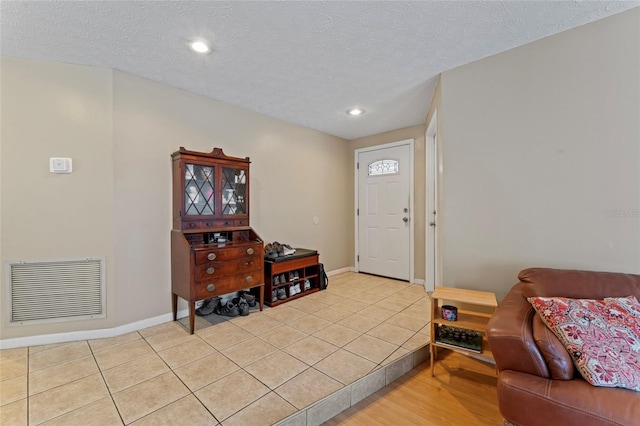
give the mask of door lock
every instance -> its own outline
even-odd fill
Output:
[[[434,227],[436,226],[436,223],[435,222],[431,222],[430,221],[429,226]]]
[[[410,220],[409,219],[408,217],[403,217],[402,221],[406,223]]]

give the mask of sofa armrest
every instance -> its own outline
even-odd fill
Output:
[[[496,310],[486,327],[487,338],[496,362],[497,371],[512,370],[546,378],[550,378],[550,373],[546,363],[536,344],[533,336],[532,319],[535,312],[523,293],[523,284],[516,284],[505,297]]]

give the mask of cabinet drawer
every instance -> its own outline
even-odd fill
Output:
[[[263,261],[254,257],[246,257],[244,258],[219,262],[211,262],[201,265],[195,266],[195,280],[207,280],[223,276],[250,272],[263,269]]]
[[[261,285],[264,283],[262,269],[238,274],[224,276],[224,277],[200,280],[197,280],[195,286],[196,300],[200,300],[236,291]]]
[[[231,259],[237,259],[243,257],[249,257],[258,261],[262,261],[262,248],[260,243],[249,245],[243,245],[239,247],[216,247],[209,250],[198,250],[195,255],[197,265],[213,261],[223,261]]]
[[[248,219],[237,219],[235,220],[234,221],[234,226],[248,226],[249,224],[249,223]]]
[[[184,230],[196,229],[200,229],[201,227],[201,223],[198,221],[192,221],[186,222],[185,220],[182,225]]]

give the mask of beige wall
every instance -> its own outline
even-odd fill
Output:
[[[516,280],[517,271],[527,267],[540,266],[640,273],[640,82],[640,9],[636,9],[443,73],[442,77],[440,118],[444,153],[444,285],[495,290],[501,298]]]
[[[347,141],[116,71],[2,57],[2,129],[1,164],[2,182],[1,225],[3,291],[6,287],[4,265],[7,260],[42,260],[94,256],[107,258],[108,319],[35,326],[10,327],[2,316],[1,339],[62,332],[108,328],[170,313],[170,254],[169,241],[171,202],[170,154],[183,145],[186,149],[208,151],[220,146],[228,156],[251,156],[251,224],[265,241],[288,242],[295,246],[318,249],[328,271],[352,265],[352,168]],[[68,156],[74,158],[74,174],[54,175],[47,170],[50,156]],[[313,224],[313,216],[320,218],[317,226]]]
[[[2,207],[0,229],[2,276],[1,322],[0,335],[3,339],[25,335],[54,333],[63,331],[100,329],[115,326],[114,292],[109,291],[107,301],[107,319],[32,326],[8,327],[6,261],[20,261],[74,259],[90,257],[105,257],[108,288],[114,289],[114,229],[113,216],[114,182],[112,128],[112,74],[110,70],[53,63],[43,63],[3,57],[1,63],[1,187]],[[73,174],[54,174],[49,172],[49,157],[71,157],[73,161]]]
[[[412,217],[414,221],[414,274],[416,279],[424,279],[425,273],[425,204],[425,125],[420,125],[396,130],[361,138],[349,141],[349,157],[351,173],[351,187],[350,204],[352,220],[355,209],[354,202],[354,185],[353,166],[355,159],[355,150],[359,149],[409,139],[414,139],[414,203],[415,211]],[[354,248],[352,240],[350,263],[355,265]]]
[[[153,317],[170,311],[170,255],[169,232],[171,225],[171,179],[170,154],[182,146],[191,150],[210,152],[215,147],[221,147],[227,155],[251,158],[250,193],[251,225],[265,241],[276,241],[319,250],[321,260],[329,270],[350,266],[353,226],[350,211],[352,176],[346,140],[290,124],[121,72],[114,72],[114,117],[115,175],[116,289],[118,321],[126,323],[140,318]],[[320,218],[317,226],[313,224],[313,216]]]

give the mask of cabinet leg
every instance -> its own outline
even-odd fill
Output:
[[[173,293],[172,294],[172,304],[173,320],[176,321],[177,319],[177,302],[178,298],[177,294]]]
[[[431,376],[434,377],[434,364],[436,353],[435,348],[433,344],[431,344],[430,347],[430,364]]]
[[[259,287],[259,297],[260,311],[264,310],[263,309],[264,301],[264,285]]]
[[[194,334],[195,318],[195,302],[190,302],[189,305],[189,318],[190,330],[190,334]]]

